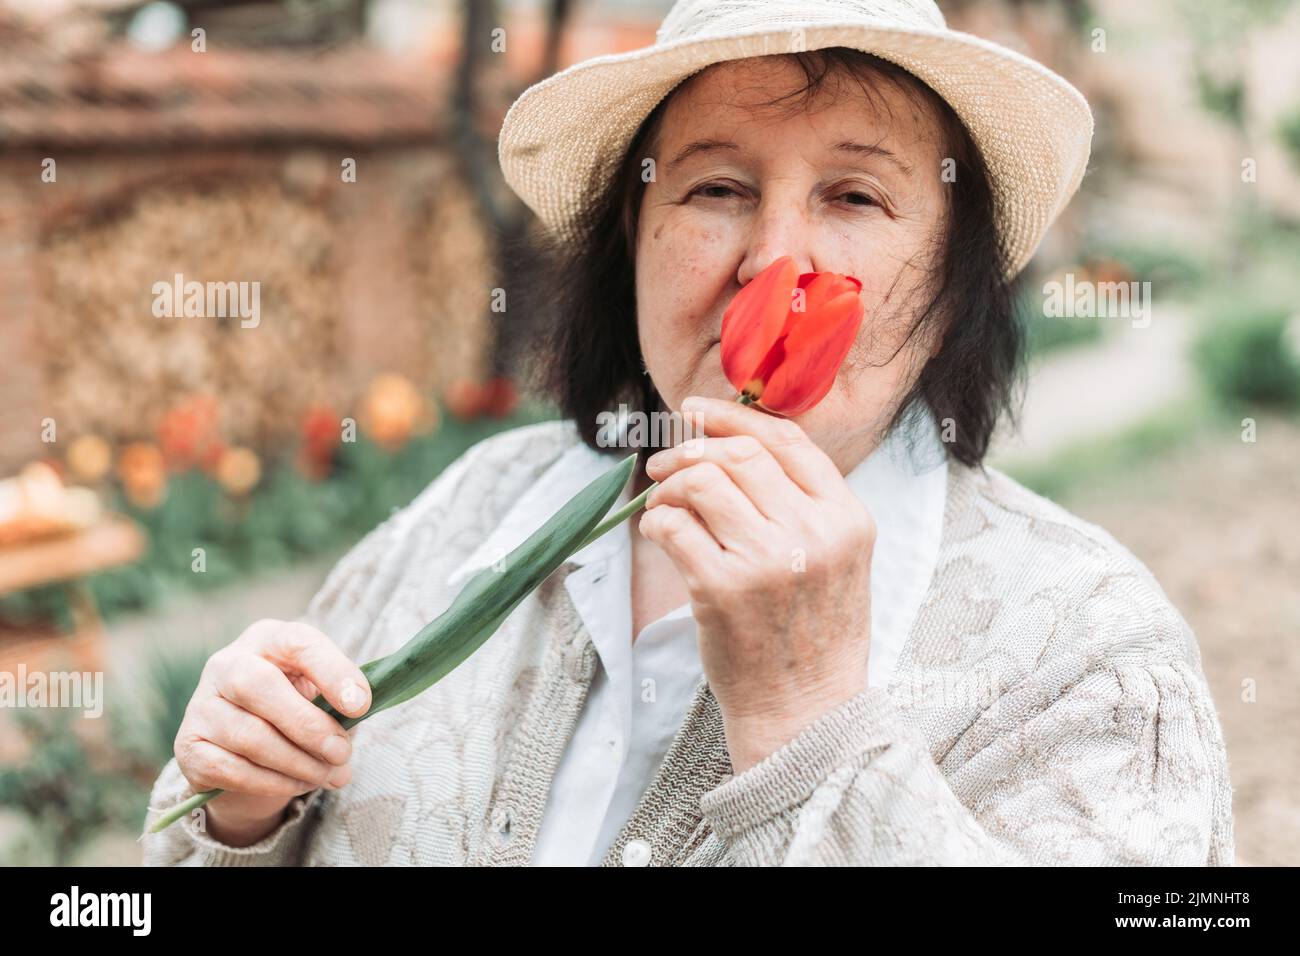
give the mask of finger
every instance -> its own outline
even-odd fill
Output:
[[[345,762],[339,765],[318,759],[292,743],[267,721],[218,697],[210,698],[194,729],[200,736],[230,752],[244,757],[257,765],[318,786],[324,786],[338,778],[331,775],[342,772]]]
[[[338,755],[350,752],[350,745],[342,727],[334,718],[299,694],[276,664],[254,654],[240,654],[220,675],[216,683],[217,693],[231,703],[264,719],[300,748],[331,763],[339,762]]]
[[[839,470],[827,455],[811,441],[801,427],[790,419],[774,416],[735,402],[690,395],[682,404],[682,412],[701,424],[707,435],[720,437],[747,434],[759,440],[770,452],[790,479],[812,497],[834,500],[843,491],[844,483]]]
[[[218,788],[231,792],[261,796],[291,797],[315,789],[311,784],[259,766],[242,756],[234,754],[208,740],[196,740],[191,748],[192,766],[184,773],[194,789],[200,791]]]
[[[280,628],[272,627],[261,633],[255,647],[262,655],[285,671],[303,675],[313,683],[338,712],[355,717],[364,714],[369,709],[371,698],[369,684],[360,668],[345,655],[330,638],[315,628],[300,622],[285,622]]]
[[[702,520],[715,540],[728,550],[739,551],[754,549],[763,542],[769,523],[720,467],[710,462],[701,462],[681,469],[653,488],[647,499],[647,509],[666,504],[691,510]]]
[[[725,553],[700,520],[686,509],[670,505],[660,505],[644,512],[638,525],[643,535],[658,544],[675,564],[688,587],[692,588],[707,577],[709,571],[725,558]]]
[[[646,472],[652,479],[662,482],[681,469],[702,461],[712,462],[722,468],[740,490],[767,519],[774,521],[808,496],[784,471],[775,458],[759,440],[750,435],[693,438],[676,446],[658,452],[647,461]]]

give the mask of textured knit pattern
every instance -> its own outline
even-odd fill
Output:
[[[937,572],[888,688],[871,688],[827,714],[758,765],[733,777],[716,700],[704,680],[661,766],[604,862],[619,866],[629,840],[649,845],[651,865],[958,864],[1228,865],[1233,857],[1231,790],[1222,734],[1194,637],[1145,568],[1114,539],[998,473],[952,466]],[[145,862],[154,865],[242,865],[525,864],[530,858],[551,780],[597,667],[596,652],[563,586],[566,562],[468,662],[423,695],[361,724],[355,735],[353,781],[340,791],[315,791],[293,801],[278,828],[253,847],[227,848],[203,832],[201,811],[144,841]],[[553,422],[510,431],[479,444],[436,479],[415,502],[369,534],[333,571],[305,615],[359,662],[389,653],[451,602],[445,578],[483,540],[526,486],[578,438],[572,424]],[[172,760],[154,785],[152,808],[166,809],[194,793]]]

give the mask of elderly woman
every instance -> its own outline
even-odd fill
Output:
[[[649,49],[579,64],[525,92],[507,116],[500,143],[505,175],[554,236],[550,385],[566,419],[505,432],[476,446],[342,560],[300,621],[259,621],[209,660],[151,804],[158,811],[214,786],[227,793],[144,843],[152,864],[1231,864],[1231,791],[1221,731],[1191,631],[1145,568],[1110,536],[980,464],[1011,396],[1020,345],[1009,286],[1081,179],[1092,129],[1088,106],[1066,81],[1019,55],[947,28],[928,2],[680,0]],[[651,451],[622,502],[657,481],[642,513],[569,558],[465,664],[421,696],[346,731],[309,700],[321,692],[344,715],[364,714],[371,694],[357,663],[389,653],[448,606],[467,576],[497,560],[618,457],[638,415],[695,412],[706,436]],[[829,271],[860,279],[865,319],[828,396],[792,419],[736,403],[719,359],[722,315],[742,287],[786,256],[801,273]],[[601,427],[616,410],[623,429]]]

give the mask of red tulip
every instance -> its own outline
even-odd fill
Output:
[[[342,442],[342,417],[332,408],[322,405],[312,405],[306,411],[301,422],[302,440],[298,457],[299,468],[306,476],[314,480],[321,480],[328,476],[332,466],[336,447]]]
[[[468,421],[478,416],[486,403],[487,396],[485,387],[474,380],[467,378],[461,378],[452,383],[444,395],[444,402],[452,415],[459,419]]]
[[[741,289],[724,313],[721,330],[721,354],[724,371],[732,385],[746,397],[770,411],[789,416],[799,415],[815,406],[829,392],[839,368],[854,341],[864,313],[859,293],[863,284],[854,277],[828,272],[798,274],[793,258],[786,256],[773,262]],[[794,301],[795,291],[804,290],[801,303]]]
[[[516,408],[518,404],[518,392],[514,383],[509,377],[497,377],[492,379],[484,385],[485,398],[484,403],[484,410],[494,417],[501,418],[508,417]]]
[[[174,470],[183,471],[194,467],[213,468],[225,448],[220,438],[220,415],[218,402],[215,396],[208,394],[195,394],[187,397],[164,415],[158,427],[159,442],[168,466]]]

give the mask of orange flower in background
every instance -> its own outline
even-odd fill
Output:
[[[171,469],[179,471],[197,467],[210,471],[216,467],[226,449],[219,436],[219,407],[216,397],[206,394],[197,394],[188,397],[165,414],[158,428],[158,438],[166,463]]]
[[[98,481],[108,473],[112,465],[112,449],[104,439],[96,435],[83,435],[74,440],[69,447],[67,454],[67,463],[71,472],[77,479],[92,483]]]
[[[336,411],[326,406],[316,405],[308,409],[302,421],[302,436],[303,440],[298,459],[300,470],[308,477],[318,481],[327,477],[332,467],[334,451],[341,442],[342,432],[342,418]]]
[[[363,423],[370,437],[378,444],[390,450],[401,447],[415,432],[427,430],[436,425],[436,417],[431,405],[408,379],[397,373],[385,373],[376,377],[366,394],[363,407]]]
[[[812,408],[828,393],[842,363],[856,337],[863,315],[860,281],[850,276],[827,272],[800,274],[793,259],[788,256],[776,260],[741,289],[724,313],[721,330],[721,358],[726,377],[739,392],[767,410],[788,416],[796,416]]]
[[[146,443],[133,443],[125,447],[118,459],[117,472],[128,500],[140,508],[152,508],[161,503],[166,487],[166,473],[164,456],[156,446]]]
[[[1136,278],[1132,271],[1123,263],[1113,258],[1104,257],[1100,258],[1086,256],[1077,272],[1076,279],[1090,281],[1097,283],[1107,283],[1111,282],[1124,283],[1131,282]]]
[[[251,449],[240,447],[231,447],[223,453],[216,468],[216,476],[218,481],[226,491],[234,495],[244,495],[253,489],[260,480],[262,471],[260,459]]]

